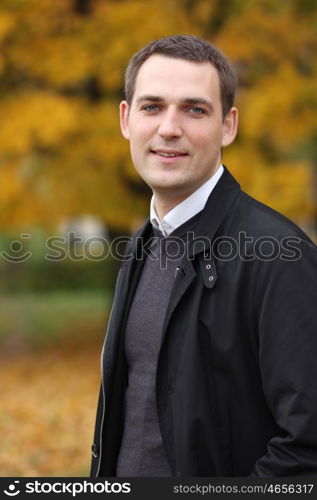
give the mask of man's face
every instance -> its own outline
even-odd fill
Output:
[[[184,60],[157,55],[153,55],[141,66],[136,81],[134,96],[130,108],[125,100],[120,105],[120,116],[122,133],[130,142],[132,160],[139,174],[154,192],[167,199],[181,201],[188,196],[210,178],[221,162],[221,147],[230,144],[236,135],[237,121],[237,111],[234,107],[223,120],[222,112],[218,71],[209,63],[195,63]]]

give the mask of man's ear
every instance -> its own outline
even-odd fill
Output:
[[[120,125],[122,134],[124,138],[129,140],[130,138],[129,130],[128,126],[129,108],[128,102],[124,100],[120,102]]]
[[[223,122],[223,130],[222,147],[224,147],[230,145],[234,140],[236,136],[238,127],[238,111],[236,107],[232,107],[228,113],[227,114]]]

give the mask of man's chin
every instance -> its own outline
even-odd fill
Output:
[[[152,190],[154,194],[156,194],[167,199],[173,199],[177,200],[180,199],[184,199],[191,194],[192,189],[182,182],[165,181],[163,182],[153,182],[150,184],[148,184]]]
[[[180,182],[177,182],[173,180],[164,180],[166,179],[158,181],[158,180],[154,181],[150,181],[148,184],[152,189],[154,191],[178,192],[178,191],[183,189],[184,185]]]

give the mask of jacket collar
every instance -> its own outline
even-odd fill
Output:
[[[219,228],[227,217],[232,206],[240,194],[241,190],[240,185],[230,173],[228,169],[224,165],[224,172],[209,197],[194,232],[197,239],[195,242],[189,255],[195,255],[205,250],[206,246],[210,246]]]
[[[230,173],[226,166],[224,166],[224,172],[211,193],[203,210],[201,216],[193,233],[195,241],[189,241],[188,246],[188,256],[190,257],[198,254],[206,250],[211,244],[220,226],[226,218],[230,209],[239,195],[241,191],[240,185]],[[134,234],[129,251],[135,256],[140,248],[152,234],[152,228],[149,216],[142,228]]]

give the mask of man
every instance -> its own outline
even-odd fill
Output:
[[[102,357],[102,383],[97,415],[93,453],[92,476],[294,476],[317,473],[317,290],[316,281],[317,259],[316,247],[302,231],[285,217],[246,195],[221,161],[221,149],[233,142],[237,131],[238,113],[234,105],[235,81],[232,70],[224,56],[209,43],[193,36],[171,36],[152,42],[133,57],[126,72],[126,100],[120,103],[121,128],[124,137],[130,141],[132,161],[140,175],[153,191],[150,218],[133,238],[119,273],[113,307]]]

